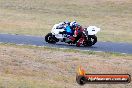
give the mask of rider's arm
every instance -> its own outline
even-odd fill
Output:
[[[75,29],[74,34],[74,35],[72,36],[77,37],[78,31],[76,30]]]

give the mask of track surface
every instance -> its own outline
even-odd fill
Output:
[[[32,36],[20,35],[4,34],[0,34],[0,42],[5,43],[9,43],[22,44],[29,45],[44,46],[52,47],[61,48],[70,48],[74,49],[87,50],[98,51],[111,52],[124,53],[128,54],[132,54],[132,44],[128,43],[122,43],[106,42],[97,42],[94,46],[90,47],[77,47],[73,45],[70,45],[63,43],[60,42],[56,44],[49,44],[44,41],[44,37]]]

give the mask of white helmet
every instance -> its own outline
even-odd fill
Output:
[[[70,26],[73,27],[77,26],[77,22],[75,21],[74,21],[70,23]]]

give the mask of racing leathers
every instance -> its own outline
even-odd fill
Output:
[[[75,37],[75,41],[74,39],[73,43],[76,43],[81,37],[83,33],[82,34],[83,29],[81,25],[80,27],[79,24],[75,29],[73,37]]]
[[[77,26],[74,28],[73,29],[69,26],[66,27],[66,34],[69,36],[67,36],[72,42],[74,44],[81,38],[82,34],[82,30],[83,30],[81,26],[77,25],[79,26]]]

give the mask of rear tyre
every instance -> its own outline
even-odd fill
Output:
[[[48,33],[45,37],[45,41],[52,44],[56,43],[55,37],[51,34],[53,33]]]

